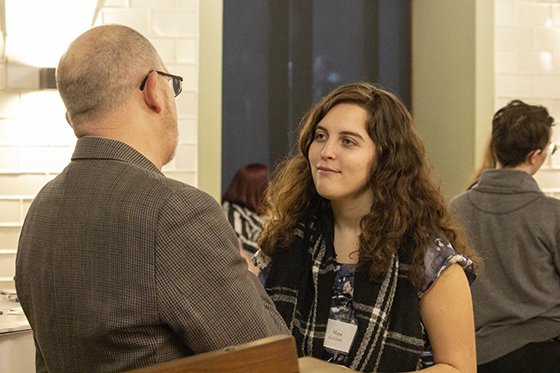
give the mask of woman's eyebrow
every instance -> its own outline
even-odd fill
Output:
[[[340,135],[347,136],[351,136],[364,140],[363,136],[362,136],[358,133],[351,131],[343,131],[338,134]],[[318,125],[317,127],[316,125],[315,131],[320,130],[324,131],[328,133],[329,132],[325,127]]]
[[[364,138],[359,134],[355,132],[349,131],[343,131],[339,133],[342,135],[347,135],[356,137],[362,140],[364,140]]]

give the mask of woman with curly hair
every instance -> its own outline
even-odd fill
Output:
[[[414,371],[423,367],[428,372],[476,372],[474,327],[469,282],[473,277],[471,256],[464,235],[453,223],[438,188],[430,178],[424,147],[415,130],[412,118],[402,103],[391,94],[367,83],[357,83],[339,87],[315,106],[302,121],[297,155],[280,166],[271,186],[271,211],[259,240],[261,249],[254,260],[266,275],[265,287],[295,337],[300,356],[312,356],[343,365],[357,371],[378,372]]]

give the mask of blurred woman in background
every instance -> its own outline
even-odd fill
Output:
[[[232,180],[222,199],[222,207],[239,240],[241,253],[245,258],[249,260],[257,250],[257,240],[262,231],[263,214],[266,212],[266,191],[269,185],[269,172],[267,166],[262,164],[254,163],[246,165],[237,171]],[[253,269],[252,264],[248,261],[250,269]]]

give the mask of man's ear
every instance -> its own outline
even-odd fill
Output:
[[[543,151],[544,150],[534,150],[527,155],[526,162],[530,164],[530,165],[534,165],[536,163],[537,159],[539,156]]]
[[[154,71],[149,74],[143,92],[143,97],[146,104],[149,108],[153,109],[156,113],[160,113],[162,109],[162,105],[158,96],[157,92],[158,76],[157,72]]]

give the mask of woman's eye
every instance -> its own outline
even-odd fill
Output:
[[[343,144],[346,145],[356,145],[353,141],[347,138],[345,139],[343,139]]]
[[[316,133],[315,135],[315,139],[317,140],[321,140],[326,138],[326,136],[322,133]]]

